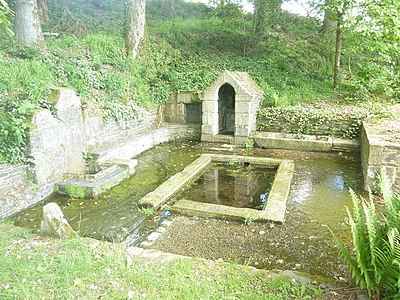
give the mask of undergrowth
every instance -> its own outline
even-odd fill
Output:
[[[139,60],[130,60],[125,56],[123,32],[124,4],[116,0],[95,1],[74,1],[48,0],[50,21],[42,26],[45,31],[60,33],[59,37],[46,37],[48,51],[44,56],[36,49],[16,47],[12,37],[3,34],[0,49],[0,97],[3,110],[0,120],[0,162],[22,162],[26,160],[26,132],[30,125],[29,120],[34,110],[51,106],[46,99],[50,87],[59,86],[74,88],[84,105],[94,101],[102,109],[105,120],[127,120],[136,114],[138,105],[150,108],[165,103],[170,93],[185,91],[198,91],[207,88],[225,69],[248,72],[257,82],[266,94],[261,106],[286,106],[321,99],[326,99],[339,92],[348,99],[359,99],[368,93],[360,88],[363,83],[354,76],[350,76],[343,90],[334,91],[330,88],[332,75],[330,54],[334,45],[318,34],[319,23],[314,19],[282,12],[280,28],[270,28],[261,34],[254,34],[251,15],[244,13],[234,18],[221,19],[216,17],[214,10],[202,4],[187,3],[180,0],[169,1],[151,0],[147,6],[147,34],[142,56]],[[384,79],[374,82],[376,91],[396,95],[395,80],[383,90]],[[363,70],[371,78],[377,78],[376,69]],[[369,81],[365,85],[374,86]]]

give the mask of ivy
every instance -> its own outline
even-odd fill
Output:
[[[391,117],[390,109],[387,108],[389,104],[375,103],[362,103],[358,105],[336,105],[322,101],[311,104],[301,104],[292,106],[278,107],[269,107],[261,109],[258,113],[257,120],[257,129],[261,131],[279,131],[288,133],[303,134],[312,134],[336,136],[350,139],[354,139],[360,136],[362,122],[365,118],[374,116],[383,117]]]

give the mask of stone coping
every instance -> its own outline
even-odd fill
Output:
[[[211,162],[228,162],[233,161],[239,163],[247,162],[253,165],[266,166],[277,166],[278,168],[267,202],[263,210],[259,210],[246,208],[236,208],[228,206],[191,201],[185,200],[181,200],[174,204],[172,209],[181,213],[200,216],[218,217],[233,220],[275,221],[273,222],[283,223],[285,216],[287,199],[294,170],[294,165],[293,161],[260,157],[255,157],[215,154],[202,154],[200,157],[190,164],[181,172],[171,177],[157,188],[139,200],[139,205],[142,206],[152,207],[156,209],[165,203],[177,192],[191,180],[198,176]]]
[[[360,147],[360,143],[355,140],[344,139],[327,136],[309,135],[304,135],[275,132],[256,132],[253,136],[256,145],[262,148],[273,149],[283,149],[305,151],[318,151],[325,152],[338,151],[336,152],[345,151],[343,152],[359,151]]]

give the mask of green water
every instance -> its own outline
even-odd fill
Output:
[[[121,241],[146,219],[147,215],[141,212],[137,205],[137,201],[146,194],[154,189],[168,178],[176,173],[181,171],[185,166],[197,158],[204,151],[197,149],[193,149],[190,144],[175,143],[162,145],[144,153],[138,157],[139,163],[136,169],[136,173],[124,182],[107,192],[97,199],[71,199],[67,197],[58,195],[54,195],[48,198],[42,203],[17,215],[13,220],[16,226],[38,229],[40,225],[42,206],[49,202],[55,202],[59,204],[65,216],[73,228],[78,231],[80,235],[113,241]]]
[[[231,165],[227,163],[222,163],[218,164],[214,163],[208,167],[204,174],[182,192],[178,198],[201,202],[217,204],[241,208],[263,209],[267,200],[272,184],[276,172],[276,168],[270,168],[236,165]]]
[[[362,174],[358,156],[344,155],[256,149],[249,150],[239,149],[232,151],[223,151],[230,154],[258,156],[294,160],[295,170],[287,205],[285,224],[272,226],[266,224],[260,229],[267,232],[265,241],[254,244],[248,253],[234,254],[235,244],[229,245],[229,235],[234,234],[235,228],[218,229],[227,233],[227,239],[221,247],[204,249],[208,233],[215,229],[207,227],[205,232],[200,237],[197,245],[193,237],[185,244],[179,245],[183,237],[179,237],[179,231],[171,234],[177,238],[166,240],[161,250],[187,255],[192,255],[213,259],[222,258],[252,265],[262,268],[296,269],[318,275],[333,276],[341,276],[346,271],[336,253],[328,227],[342,238],[349,239],[346,217],[345,205],[352,207],[348,191],[351,187],[356,193],[360,193],[362,186]],[[113,241],[120,241],[127,239],[129,243],[134,243],[156,227],[162,218],[169,217],[168,209],[149,217],[137,207],[137,201],[146,194],[155,189],[158,185],[196,159],[200,154],[214,152],[207,145],[190,143],[191,144],[165,144],[148,151],[138,157],[139,163],[133,176],[97,199],[70,199],[62,196],[54,195],[35,207],[25,211],[13,218],[17,226],[36,228],[40,225],[42,205],[48,202],[57,202],[74,229],[82,235]],[[233,194],[234,186],[223,189]],[[209,245],[217,245],[216,240],[211,240]],[[146,219],[143,227],[137,227]],[[255,227],[255,234],[259,233]],[[231,253],[228,256],[224,251]],[[240,224],[236,228],[244,226]]]

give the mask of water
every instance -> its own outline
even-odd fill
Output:
[[[38,229],[40,225],[42,210],[43,205],[50,202],[56,202],[61,208],[65,216],[72,226],[80,235],[85,236],[112,241],[120,241],[127,237],[137,226],[149,217],[139,209],[137,205],[137,201],[146,194],[154,189],[168,178],[173,175],[179,172],[188,164],[197,158],[204,151],[191,148],[191,144],[174,143],[162,145],[144,153],[138,157],[139,163],[136,169],[136,174],[119,185],[107,192],[97,199],[71,199],[67,197],[54,194],[38,205],[19,214],[13,219],[16,226]]]
[[[212,150],[203,149],[203,145],[185,144],[165,144],[144,153],[138,157],[139,161],[136,174],[97,199],[71,199],[56,195],[49,198],[45,202],[14,217],[15,225],[37,229],[40,223],[42,206],[49,201],[58,203],[74,229],[82,235],[112,241],[120,241],[127,239],[129,244],[135,244],[144,236],[158,226],[161,220],[167,217],[175,221],[152,247],[160,250],[180,254],[215,259],[221,258],[262,268],[292,269],[330,277],[344,276],[346,270],[336,252],[328,226],[337,236],[350,240],[346,217],[345,205],[352,207],[348,189],[352,188],[356,193],[360,193],[362,186],[362,174],[359,157],[344,155],[256,149],[250,150],[238,149],[233,152],[226,150],[229,154],[258,156],[294,160],[295,170],[287,205],[286,219],[284,225],[264,224],[246,225],[242,223],[200,218],[188,218],[169,214],[168,209],[158,212],[150,218],[138,208],[137,201],[172,175],[180,171],[203,153],[212,153]],[[223,189],[233,194],[233,186]],[[147,219],[142,227],[136,228],[144,219]],[[219,192],[218,199],[223,199]]]
[[[193,183],[180,195],[176,198],[202,202],[244,208],[262,209],[265,205],[276,172],[276,168],[272,168],[245,166],[235,164],[223,163],[217,164],[215,163],[210,166],[200,178]]]

